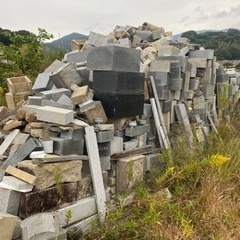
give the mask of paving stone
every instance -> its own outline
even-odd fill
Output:
[[[145,160],[145,156],[143,155],[134,155],[118,159],[117,163],[116,182],[116,188],[117,192],[127,192],[131,189],[138,183],[143,181],[143,165]]]
[[[40,213],[26,219],[22,221],[20,225],[22,229],[22,239],[25,240],[30,240],[30,239],[35,237],[38,239],[40,238],[36,236],[40,235],[38,234],[57,233],[55,234],[59,233],[59,223],[58,223],[56,218],[55,218],[53,213]]]
[[[142,115],[143,111],[144,99],[144,94],[123,94],[103,93],[94,93],[94,96],[95,100],[99,100],[102,104],[106,114],[108,118],[117,118],[130,117],[138,115]]]
[[[52,138],[53,142],[53,152],[54,154],[63,155],[70,155],[74,154],[81,155],[83,154],[84,143],[84,139],[70,139],[56,138]]]
[[[13,237],[15,228],[16,228],[19,219],[18,217],[7,213],[1,212],[0,213],[0,239],[5,240],[10,240],[14,239]]]
[[[206,49],[208,50],[201,50],[189,51],[188,56],[190,58],[200,58],[213,59],[214,55],[214,50],[210,49]]]
[[[121,137],[114,136],[113,140],[110,141],[110,147],[111,151],[110,155],[112,155],[123,152],[123,138]]]
[[[73,122],[74,116],[74,112],[71,110],[57,108],[55,107],[44,106],[37,109],[37,119],[43,121],[55,123],[65,125],[69,124],[69,123]]]
[[[42,190],[54,185],[56,182],[55,177],[56,171],[60,173],[61,181],[62,183],[69,182],[76,182],[80,181],[82,177],[81,175],[82,161],[80,160],[76,160],[63,162],[49,163],[44,164],[40,163],[38,164],[34,164],[33,161],[29,160],[24,160],[26,161],[23,161],[18,164],[18,168],[32,174],[37,177],[36,178],[35,187],[37,190]]]
[[[150,125],[148,124],[144,124],[146,125],[138,125],[134,127],[126,127],[125,131],[125,135],[129,137],[133,137],[144,134],[145,133],[149,133],[150,131]]]
[[[82,82],[82,80],[80,76],[77,72],[75,67],[73,63],[67,63],[67,64],[60,68],[55,72],[51,75],[50,74],[50,79],[54,84],[57,88],[66,88],[70,89],[72,84],[80,85]]]
[[[59,188],[55,186],[49,188],[44,190],[29,192],[31,193],[26,193],[22,194],[19,207],[19,211],[18,215],[23,219],[28,218],[28,217],[42,212],[46,212],[55,211],[60,208],[62,207],[66,207],[68,205],[73,204],[77,201],[79,192],[78,185],[77,181],[73,183],[62,183],[61,186],[61,193]]]
[[[120,71],[135,72],[139,72],[140,68],[140,51],[134,49],[115,46],[104,46],[102,47],[98,47],[91,51],[88,56],[87,61],[87,69],[92,70],[109,70]]]
[[[2,182],[0,184],[3,184],[3,185],[0,186],[4,187],[2,186],[5,184],[9,186],[10,189],[21,192],[28,192],[32,191],[33,187],[33,185],[25,182],[26,181],[23,181],[13,176],[4,176]]]
[[[93,91],[95,92],[112,93],[135,93],[133,94],[139,93],[143,93],[144,91],[144,73],[132,72],[109,71],[93,71]]]
[[[2,170],[3,168],[5,170],[9,165],[13,166],[17,166],[18,163],[23,160],[34,150],[41,150],[43,147],[41,143],[37,139],[31,138],[27,140],[27,142],[21,145],[14,154],[7,159],[2,166]]]
[[[17,216],[18,212],[20,198],[22,193],[9,189],[4,188],[0,187],[0,211],[7,213],[12,214],[16,216]]]
[[[50,78],[51,72],[42,72],[44,73],[39,73],[33,85],[32,90],[35,94],[37,94],[41,92],[41,91],[50,90],[52,89],[53,85],[53,84],[50,80]]]

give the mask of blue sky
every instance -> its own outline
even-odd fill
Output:
[[[206,0],[183,0],[179,1],[155,0],[148,1],[142,0],[135,1],[131,0],[114,1],[116,0],[90,0],[86,1],[78,0],[1,0],[0,28],[14,30],[27,30],[36,33],[38,32],[38,27],[43,28],[49,33],[53,34],[56,39],[72,32],[78,32],[88,35],[90,31],[106,34],[110,33],[116,25],[124,26],[127,25],[138,27],[144,22],[148,22],[161,27],[165,28],[165,31],[170,31],[174,34],[189,30],[193,30],[212,29],[219,30],[227,28],[235,28],[240,29],[240,0],[234,0],[229,1],[225,0],[212,1]]]

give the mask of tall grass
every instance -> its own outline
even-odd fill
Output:
[[[156,173],[152,175],[152,179],[145,185],[138,186],[136,189],[136,197],[131,206],[124,208],[121,206],[110,212],[105,223],[102,227],[94,228],[89,235],[84,237],[84,239],[148,239],[171,240],[185,239],[194,240],[234,240],[240,239],[240,111],[238,110],[231,116],[230,121],[222,122],[218,129],[218,135],[212,134],[207,145],[203,145],[195,142],[190,149],[181,137],[176,138],[173,146],[172,153],[174,163],[169,165],[164,173]],[[171,194],[171,198],[166,197],[166,188]]]

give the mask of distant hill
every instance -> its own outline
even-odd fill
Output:
[[[55,49],[60,47],[64,49],[66,52],[71,51],[71,43],[73,39],[88,39],[88,36],[78,33],[75,32],[68,35],[63,36],[63,37],[48,43],[44,43],[44,46],[49,48],[51,49]]]

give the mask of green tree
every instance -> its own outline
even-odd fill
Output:
[[[53,38],[53,35],[46,32],[47,31],[39,27],[38,31],[38,35],[33,34],[23,30],[16,32],[9,36],[11,44],[8,46],[0,42],[0,51],[1,55],[0,66],[0,86],[5,86],[6,78],[11,76],[28,75],[29,78],[35,78],[41,69],[42,63],[44,60],[44,54],[42,50],[42,44],[45,40]]]

